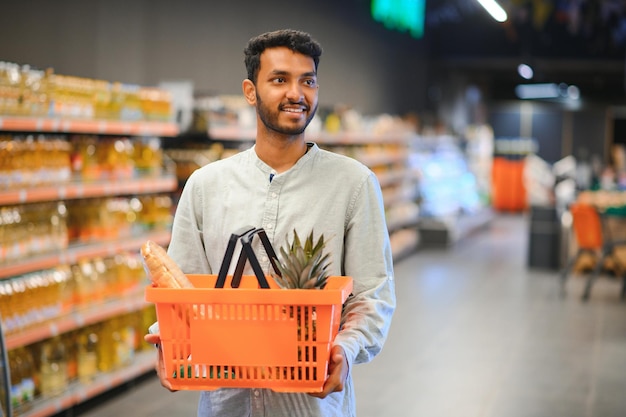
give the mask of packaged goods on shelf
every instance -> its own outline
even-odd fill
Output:
[[[0,190],[11,188],[63,183],[69,180],[71,175],[70,158],[71,147],[64,137],[57,135],[6,135],[0,135]]]
[[[63,265],[50,269],[30,273],[0,281],[0,314],[2,327],[6,335],[12,335],[24,330],[33,328],[79,310],[94,303],[117,298],[136,292],[145,282],[145,274],[138,254],[124,253],[109,257],[96,257],[92,259],[83,259],[72,265]]]
[[[144,346],[140,336],[155,319],[152,310],[148,324],[143,317],[146,304],[138,290],[146,285],[146,276],[138,252],[140,245],[149,239],[165,244],[169,241],[172,216],[172,193],[177,183],[172,170],[162,156],[160,136],[176,136],[179,128],[164,115],[165,107],[154,101],[167,99],[159,91],[102,82],[33,71],[14,73],[23,84],[7,85],[6,66],[0,65],[0,130],[4,132],[0,138],[0,325],[2,334],[0,351],[21,358],[32,355],[36,366],[35,372],[25,372],[21,362],[0,368],[3,377],[22,387],[25,374],[35,375],[35,400],[31,402],[30,395],[15,397],[13,414],[28,417],[53,415],[153,369],[153,351],[137,356]],[[48,97],[43,114],[34,102],[44,83]],[[30,100],[30,105],[9,107],[7,96],[15,93],[19,103]],[[110,341],[106,349],[97,348],[97,339]],[[52,354],[60,351],[65,350],[65,361]]]
[[[62,250],[68,247],[67,216],[67,210],[64,202],[46,202],[21,205],[8,205],[0,208],[0,265],[6,262],[13,261],[26,257],[57,250]]]
[[[0,134],[0,190],[65,184],[73,180],[89,181],[104,180],[115,180],[152,175],[160,175],[163,171],[163,156],[159,137],[143,136],[132,140],[128,137],[110,137],[104,138],[93,135],[75,135],[43,134]]]
[[[172,98],[168,91],[155,87],[149,87],[126,83],[107,81],[55,73],[53,69],[39,70],[30,66],[0,61],[0,115],[52,117],[82,119],[102,119],[132,121],[145,120],[172,121]]]
[[[64,266],[49,270],[36,272],[6,280],[0,281],[0,311],[2,319],[2,326],[6,334],[12,334],[21,330],[57,317],[68,311],[72,303],[72,293],[70,289],[72,277],[68,267]]]
[[[40,389],[42,396],[48,397],[52,397],[60,395],[67,389],[69,380],[68,373],[68,361],[65,344],[60,336],[56,336],[44,342],[41,348],[40,365]]]
[[[137,355],[142,354],[140,371],[145,371],[152,360],[146,362],[145,358],[153,358],[150,352],[142,353],[150,347],[142,341],[144,324],[155,320],[154,307],[145,308],[85,326],[80,329],[68,331],[40,341],[13,349],[8,352],[8,367],[11,377],[9,389],[14,416],[45,415],[56,414],[60,403],[73,405],[83,400],[88,392],[98,393],[108,389],[116,379],[125,379],[133,373],[126,370],[137,359]]]
[[[253,139],[256,126],[256,118],[254,110],[247,102],[243,95],[221,95],[217,96],[201,97],[194,100],[194,119],[192,123],[192,131],[206,132],[212,137],[224,137],[225,134],[234,139],[247,137],[249,139]]]
[[[148,174],[160,174],[163,166],[163,155],[159,138],[152,136],[136,138],[132,140],[128,137],[122,137],[102,138],[95,135],[73,135],[70,139],[72,146],[71,162],[73,174],[83,180],[98,180],[125,179]]]
[[[172,198],[166,194],[148,195],[98,198],[68,201],[68,218],[67,225],[70,242],[78,241],[87,242],[97,239],[117,239],[134,235],[150,230],[166,229],[170,227],[172,220]]]
[[[0,114],[18,115],[21,111],[20,107],[21,91],[21,70],[19,65],[15,63],[0,61]]]
[[[8,353],[8,365],[12,371],[10,383],[10,398],[12,407],[15,415],[19,415],[31,409],[34,401],[36,387],[35,383],[36,379],[36,371],[35,361],[30,350],[25,348],[19,348]]]

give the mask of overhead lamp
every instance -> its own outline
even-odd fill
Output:
[[[504,9],[500,6],[496,0],[477,0],[486,11],[497,21],[501,23],[507,21],[507,14]]]
[[[518,74],[523,78],[529,80],[533,78],[534,74],[533,68],[528,65],[523,63],[517,66]]]
[[[515,92],[518,98],[523,99],[563,99],[576,100],[580,99],[580,91],[578,87],[574,85],[568,85],[564,83],[556,84],[558,83],[539,83],[535,84],[521,84],[515,87]]]

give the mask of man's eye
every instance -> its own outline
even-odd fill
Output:
[[[276,83],[283,83],[285,82],[285,78],[279,77],[272,80]]]
[[[314,79],[308,79],[306,80],[305,81],[305,85],[312,87],[316,85],[316,80]]]

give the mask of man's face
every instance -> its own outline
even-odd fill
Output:
[[[314,61],[310,57],[292,51],[284,47],[266,49],[261,56],[256,85],[256,107],[260,119],[267,128],[278,133],[288,135],[298,135],[303,133],[317,110],[318,100],[318,87]]]

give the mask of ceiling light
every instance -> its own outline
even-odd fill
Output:
[[[559,99],[580,100],[580,91],[578,87],[574,85],[568,85],[564,83],[557,84],[555,83],[539,83],[537,84],[523,84],[519,85],[515,88],[515,92],[518,98],[523,99]]]
[[[483,7],[496,21],[501,22],[505,22],[507,19],[507,15],[504,9],[494,0],[477,0]]]
[[[515,89],[516,95],[521,99],[557,98],[560,96],[559,91],[559,86],[554,83],[542,83],[540,84],[528,84],[518,85]]]
[[[518,74],[523,78],[529,80],[533,78],[534,74],[533,70],[529,65],[525,64],[520,64],[517,69],[518,70]]]
[[[574,85],[570,85],[569,87],[568,85],[567,91],[568,97],[573,100],[578,100],[580,97],[580,91],[578,87]]]

